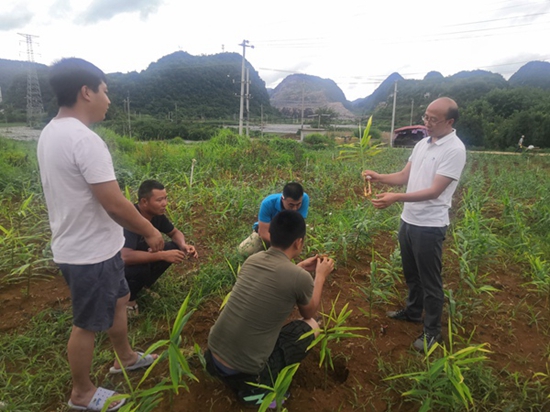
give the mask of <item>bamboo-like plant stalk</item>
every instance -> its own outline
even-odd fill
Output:
[[[372,117],[371,115],[363,132],[363,134],[358,143],[342,145],[346,148],[339,152],[338,160],[347,160],[359,157],[361,162],[362,171],[366,169],[366,158],[370,156],[374,156],[381,152],[379,148],[381,144],[372,145],[371,142],[372,136],[370,135],[370,131],[372,123]],[[372,189],[370,181],[365,178],[363,182],[363,193],[366,198],[372,197]]]

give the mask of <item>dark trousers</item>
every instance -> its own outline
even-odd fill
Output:
[[[147,264],[131,265],[125,267],[125,275],[130,291],[130,301],[134,301],[137,297],[138,292],[145,287],[150,288],[166,270],[170,267],[171,263],[164,261],[158,261]],[[163,250],[170,250],[179,249],[177,245],[173,242],[166,242]]]
[[[420,318],[424,310],[424,332],[433,335],[441,333],[441,320],[444,301],[443,285],[441,276],[442,266],[442,245],[445,238],[447,227],[424,227],[411,225],[401,220],[399,239],[404,276],[409,290],[406,306],[406,313],[411,317]]]
[[[310,326],[302,320],[294,320],[285,325],[281,330],[272,353],[266,363],[264,368],[257,374],[249,374],[237,371],[231,374],[226,373],[217,366],[210,349],[205,350],[206,369],[213,376],[217,377],[236,392],[238,398],[241,400],[251,393],[265,393],[267,390],[255,388],[247,383],[250,382],[258,383],[273,387],[278,375],[285,367],[296,363],[300,363],[308,354],[307,348],[313,341],[315,337],[311,335],[304,339],[300,340],[302,335],[312,330]]]

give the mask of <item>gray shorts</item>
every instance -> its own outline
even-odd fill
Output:
[[[73,324],[80,328],[94,332],[108,330],[113,324],[116,303],[118,299],[129,294],[129,289],[124,274],[124,265],[119,252],[113,257],[105,261],[95,264],[85,265],[59,264],[60,269],[70,289],[72,301],[73,317]]]

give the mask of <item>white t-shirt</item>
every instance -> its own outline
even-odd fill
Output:
[[[52,120],[43,130],[39,138],[37,150],[41,179],[47,205],[52,236],[52,249],[55,263],[80,264],[94,264],[110,259],[121,249],[124,243],[123,228],[110,218],[105,210],[94,196],[88,185],[116,180],[110,153],[105,142],[80,121],[74,118],[61,118]]]
[[[429,188],[432,184],[436,174],[454,179],[437,199],[418,202],[405,202],[401,218],[407,223],[418,226],[437,227],[443,227],[449,224],[448,210],[451,206],[453,194],[456,188],[466,161],[466,149],[454,130],[449,134],[432,144],[430,137],[425,138],[416,144],[410,157],[411,167],[406,193],[410,193]]]

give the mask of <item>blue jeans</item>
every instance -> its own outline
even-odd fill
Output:
[[[406,306],[406,313],[412,318],[420,318],[424,310],[424,332],[433,335],[441,333],[441,320],[444,301],[443,285],[441,276],[442,266],[442,245],[446,235],[447,227],[424,227],[411,225],[401,220],[399,239],[404,276],[409,290]]]

